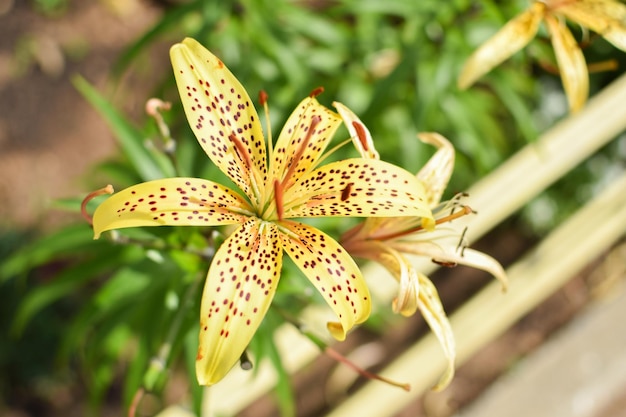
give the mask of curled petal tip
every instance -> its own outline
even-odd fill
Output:
[[[328,322],[327,325],[327,329],[336,340],[341,341],[345,340],[347,332],[339,322]]]

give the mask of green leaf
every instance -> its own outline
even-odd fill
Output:
[[[516,92],[515,85],[516,77],[519,78],[517,74],[506,71],[498,71],[493,74],[490,79],[490,83],[504,104],[514,117],[517,127],[524,137],[529,142],[534,142],[537,138],[538,132],[533,123],[533,117],[530,110],[530,106],[524,102],[524,97],[519,93],[525,89],[528,90],[533,85],[520,85]]]
[[[148,273],[138,269],[126,267],[119,270],[114,276],[110,278],[100,290],[93,300],[94,304],[100,309],[106,310],[114,307],[120,303],[124,299],[128,300],[132,296],[141,292],[148,286],[152,279]]]
[[[95,258],[87,262],[83,262],[72,267],[68,267],[50,280],[35,287],[21,302],[15,316],[12,331],[21,333],[32,317],[48,305],[74,292],[88,281],[101,275],[115,266],[110,260],[115,259],[122,263],[127,262],[142,256],[139,248],[128,247],[124,248],[110,246],[101,248]]]
[[[193,1],[178,7],[170,8],[154,26],[146,32],[136,41],[125,50],[114,66],[113,71],[114,77],[119,78],[132,62],[137,58],[139,54],[145,51],[151,43],[157,39],[172,27],[179,26],[182,19],[188,14],[201,8],[203,2],[199,1]]]
[[[202,414],[202,405],[204,392],[205,392],[204,388],[195,382],[195,366],[198,348],[199,321],[197,319],[194,324],[184,336],[183,353],[184,364],[192,380],[191,384],[192,405],[192,409],[195,414],[199,416]]]
[[[47,262],[64,258],[71,255],[75,255],[86,250],[92,245],[99,247],[101,243],[93,241],[93,233],[89,226],[85,224],[68,226],[50,235],[42,237],[38,240],[22,248],[8,256],[9,257],[0,264],[0,282],[13,278]]]
[[[291,383],[291,376],[287,371],[282,361],[281,354],[274,343],[273,336],[276,330],[284,321],[274,311],[270,310],[264,321],[271,323],[271,330],[266,333],[262,339],[263,343],[263,350],[265,354],[271,362],[278,375],[277,379],[277,383],[274,389],[274,393],[276,396],[280,412],[282,417],[291,417],[296,415],[295,396]]]
[[[154,160],[154,152],[149,151],[143,144],[144,138],[140,131],[128,122],[90,83],[80,76],[77,76],[72,79],[74,85],[85,98],[101,115],[115,134],[125,154],[144,181],[162,178],[165,176],[173,176],[173,169],[168,173],[164,172],[161,166]]]

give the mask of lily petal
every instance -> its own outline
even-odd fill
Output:
[[[392,303],[392,308],[394,313],[398,313],[406,317],[414,315],[418,308],[419,302],[419,288],[418,273],[410,263],[401,253],[390,247],[380,243],[375,260],[386,268],[398,280],[399,284],[398,294]]]
[[[278,227],[271,223],[252,218],[237,229],[220,247],[216,253],[209,271],[203,293],[200,315],[200,330],[198,354],[196,360],[196,372],[200,385],[210,385],[219,381],[240,358],[266,313],[273,298],[279,279],[282,263],[282,252]]]
[[[439,390],[448,385],[454,374],[454,366],[456,351],[453,333],[435,287],[431,281],[424,275],[416,271],[407,259],[398,251],[387,244],[375,240],[349,241],[345,248],[354,256],[378,262],[388,270],[399,282],[400,286],[398,295],[393,303],[394,312],[407,316],[412,316],[418,308],[442,346],[448,363],[446,370],[434,389]]]
[[[142,226],[183,225],[212,226],[241,223],[245,217],[245,213],[250,210],[248,203],[239,195],[225,186],[208,180],[192,178],[169,178],[146,182],[130,187],[114,194],[96,208],[93,218],[94,237],[97,239],[104,230]]]
[[[411,216],[432,217],[426,198],[424,186],[415,176],[403,169],[380,160],[358,158],[335,162],[323,166],[300,179],[285,195],[285,218],[321,216],[348,216],[363,217],[394,216]]]
[[[507,290],[508,281],[506,273],[499,262],[487,254],[468,248],[460,250],[452,246],[441,246],[431,241],[410,242],[405,240],[397,240],[395,241],[389,241],[388,244],[398,251],[405,253],[409,253],[430,258],[438,262],[464,265],[488,272],[498,279],[502,285],[503,291]]]
[[[375,148],[371,134],[363,122],[359,119],[357,115],[344,105],[338,102],[333,102],[333,105],[337,110],[350,134],[350,136],[355,147],[360,154],[362,158],[369,159],[380,159],[379,155]]]
[[[183,42],[175,45],[169,50],[176,80],[186,116],[201,146],[212,161],[236,184],[240,187],[251,200],[257,203],[263,199],[261,193],[266,181],[267,174],[265,141],[258,115],[247,92],[222,61],[193,39],[187,37]]]
[[[417,272],[406,258],[401,253],[379,241],[375,240],[358,240],[346,242],[344,247],[352,256],[373,261],[378,263],[388,270],[399,283],[398,295],[393,301],[393,311],[407,317],[413,315],[416,311],[418,307],[418,302],[419,286]]]
[[[505,271],[500,263],[492,257],[482,252],[469,248],[465,248],[460,255],[454,258],[448,258],[453,262],[485,271],[493,275],[501,283],[503,291],[506,291],[508,286],[508,279]]]
[[[456,349],[454,335],[446,314],[442,305],[435,286],[424,274],[419,274],[419,287],[420,287],[418,307],[424,318],[442,346],[447,362],[447,366],[444,373],[433,389],[437,391],[441,390],[447,386],[454,376],[455,370]]]
[[[440,134],[432,132],[418,134],[419,139],[423,142],[434,146],[438,148],[436,152],[422,168],[417,174],[417,178],[426,184],[427,202],[431,207],[439,203],[452,174],[455,160],[455,153],[454,148],[450,142]]]
[[[290,116],[282,130],[274,147],[273,157],[271,170],[273,178],[284,183],[286,187],[294,183],[296,179],[309,172],[316,167],[318,161],[333,136],[341,121],[338,115],[319,103],[314,97],[308,97],[299,104]]]
[[[553,15],[545,15],[545,21],[550,33],[551,39],[559,69],[571,112],[579,111],[584,105],[588,96],[589,82],[587,68],[584,56],[576,41],[564,22],[559,22]]]
[[[548,7],[577,23],[594,31],[601,35],[619,49],[626,51],[626,5],[617,1],[611,0],[588,0],[566,1],[557,0],[548,2]]]
[[[338,317],[340,323],[328,322],[328,329],[337,340],[344,340],[347,332],[355,325],[366,320],[369,315],[371,307],[369,291],[358,267],[352,258],[334,239],[315,228],[304,224],[292,221],[286,221],[279,223],[289,231],[282,234],[283,247],[288,255],[319,291],[325,300]]]
[[[461,71],[457,82],[460,89],[466,89],[482,76],[527,45],[533,39],[537,32],[546,7],[544,3],[538,2],[534,2],[529,9],[512,19],[506,24],[493,36],[484,43],[469,57]]]

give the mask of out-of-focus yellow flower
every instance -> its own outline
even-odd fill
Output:
[[[438,148],[436,152],[416,176],[424,185],[426,192],[426,200],[432,211],[433,219],[416,216],[405,217],[369,218],[344,234],[341,239],[342,246],[353,256],[371,260],[383,265],[399,281],[399,292],[393,303],[393,311],[409,317],[419,310],[441,344],[449,366],[434,389],[441,389],[448,385],[453,376],[456,351],[452,330],[434,285],[427,276],[415,269],[405,255],[416,255],[426,257],[439,264],[447,266],[466,265],[490,272],[506,286],[506,275],[501,265],[493,258],[483,253],[467,248],[463,241],[463,236],[447,227],[446,223],[473,212],[469,207],[461,204],[462,194],[448,201],[441,202],[441,198],[451,176],[454,164],[454,148],[448,140],[436,133],[421,133],[419,139]],[[358,150],[364,158],[378,158],[372,139],[364,124],[345,106],[334,103],[344,121]]]
[[[511,20],[499,31],[479,47],[467,60],[458,79],[458,86],[462,89],[468,88],[479,78],[527,45],[535,37],[542,19],[547,27],[555,54],[558,67],[569,103],[570,111],[575,112],[583,107],[587,99],[589,85],[588,72],[584,56],[572,34],[566,25],[563,18],[567,18],[583,27],[598,33],[619,49],[626,51],[626,5],[615,0],[547,0],[543,1],[534,1],[528,9]]]

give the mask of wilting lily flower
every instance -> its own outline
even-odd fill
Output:
[[[448,140],[436,133],[423,133],[417,136],[424,142],[436,146],[438,150],[415,177],[425,185],[427,202],[431,207],[434,219],[418,217],[369,218],[344,234],[341,239],[342,246],[353,256],[374,261],[384,266],[399,281],[399,292],[393,303],[393,311],[409,317],[419,310],[442,345],[448,362],[448,368],[434,389],[441,389],[449,383],[454,374],[454,364],[456,353],[453,333],[435,287],[428,277],[415,269],[405,255],[416,255],[426,257],[443,266],[467,265],[490,272],[505,285],[506,275],[501,265],[493,258],[483,253],[467,248],[459,234],[445,227],[445,223],[473,212],[470,208],[461,204],[462,194],[449,201],[441,202],[441,198],[451,176],[454,164],[454,149]],[[351,111],[339,103],[334,103],[346,124],[356,146],[365,158],[376,154],[370,134],[366,128]]]
[[[115,194],[100,205],[94,213],[93,224],[96,238],[105,230],[139,226],[183,225],[205,226],[238,225],[234,231],[218,249],[208,272],[201,305],[200,338],[196,367],[199,384],[208,385],[219,381],[240,358],[268,309],[278,284],[284,250],[319,291],[338,318],[338,322],[328,323],[328,329],[335,338],[342,340],[350,329],[367,318],[370,311],[369,293],[358,267],[350,256],[334,239],[315,228],[290,219],[301,217],[334,216],[431,216],[423,185],[406,170],[378,160],[355,158],[318,166],[324,158],[324,152],[341,120],[338,115],[318,103],[314,96],[304,99],[289,118],[275,145],[268,139],[267,150],[259,118],[246,91],[221,61],[193,39],[187,39],[172,47],[170,53],[177,83],[187,118],[201,146],[209,157],[243,192],[243,196],[230,188],[209,180],[192,178],[170,178],[152,181],[133,186]]]
[[[468,88],[479,78],[527,45],[535,37],[542,19],[546,25],[551,39],[560,73],[571,111],[579,111],[584,105],[588,95],[588,71],[583,54],[572,34],[565,24],[563,17],[599,34],[619,49],[626,51],[626,5],[616,0],[545,0],[543,1],[534,1],[528,9],[508,22],[503,28],[479,47],[467,60],[458,79],[459,88]]]

